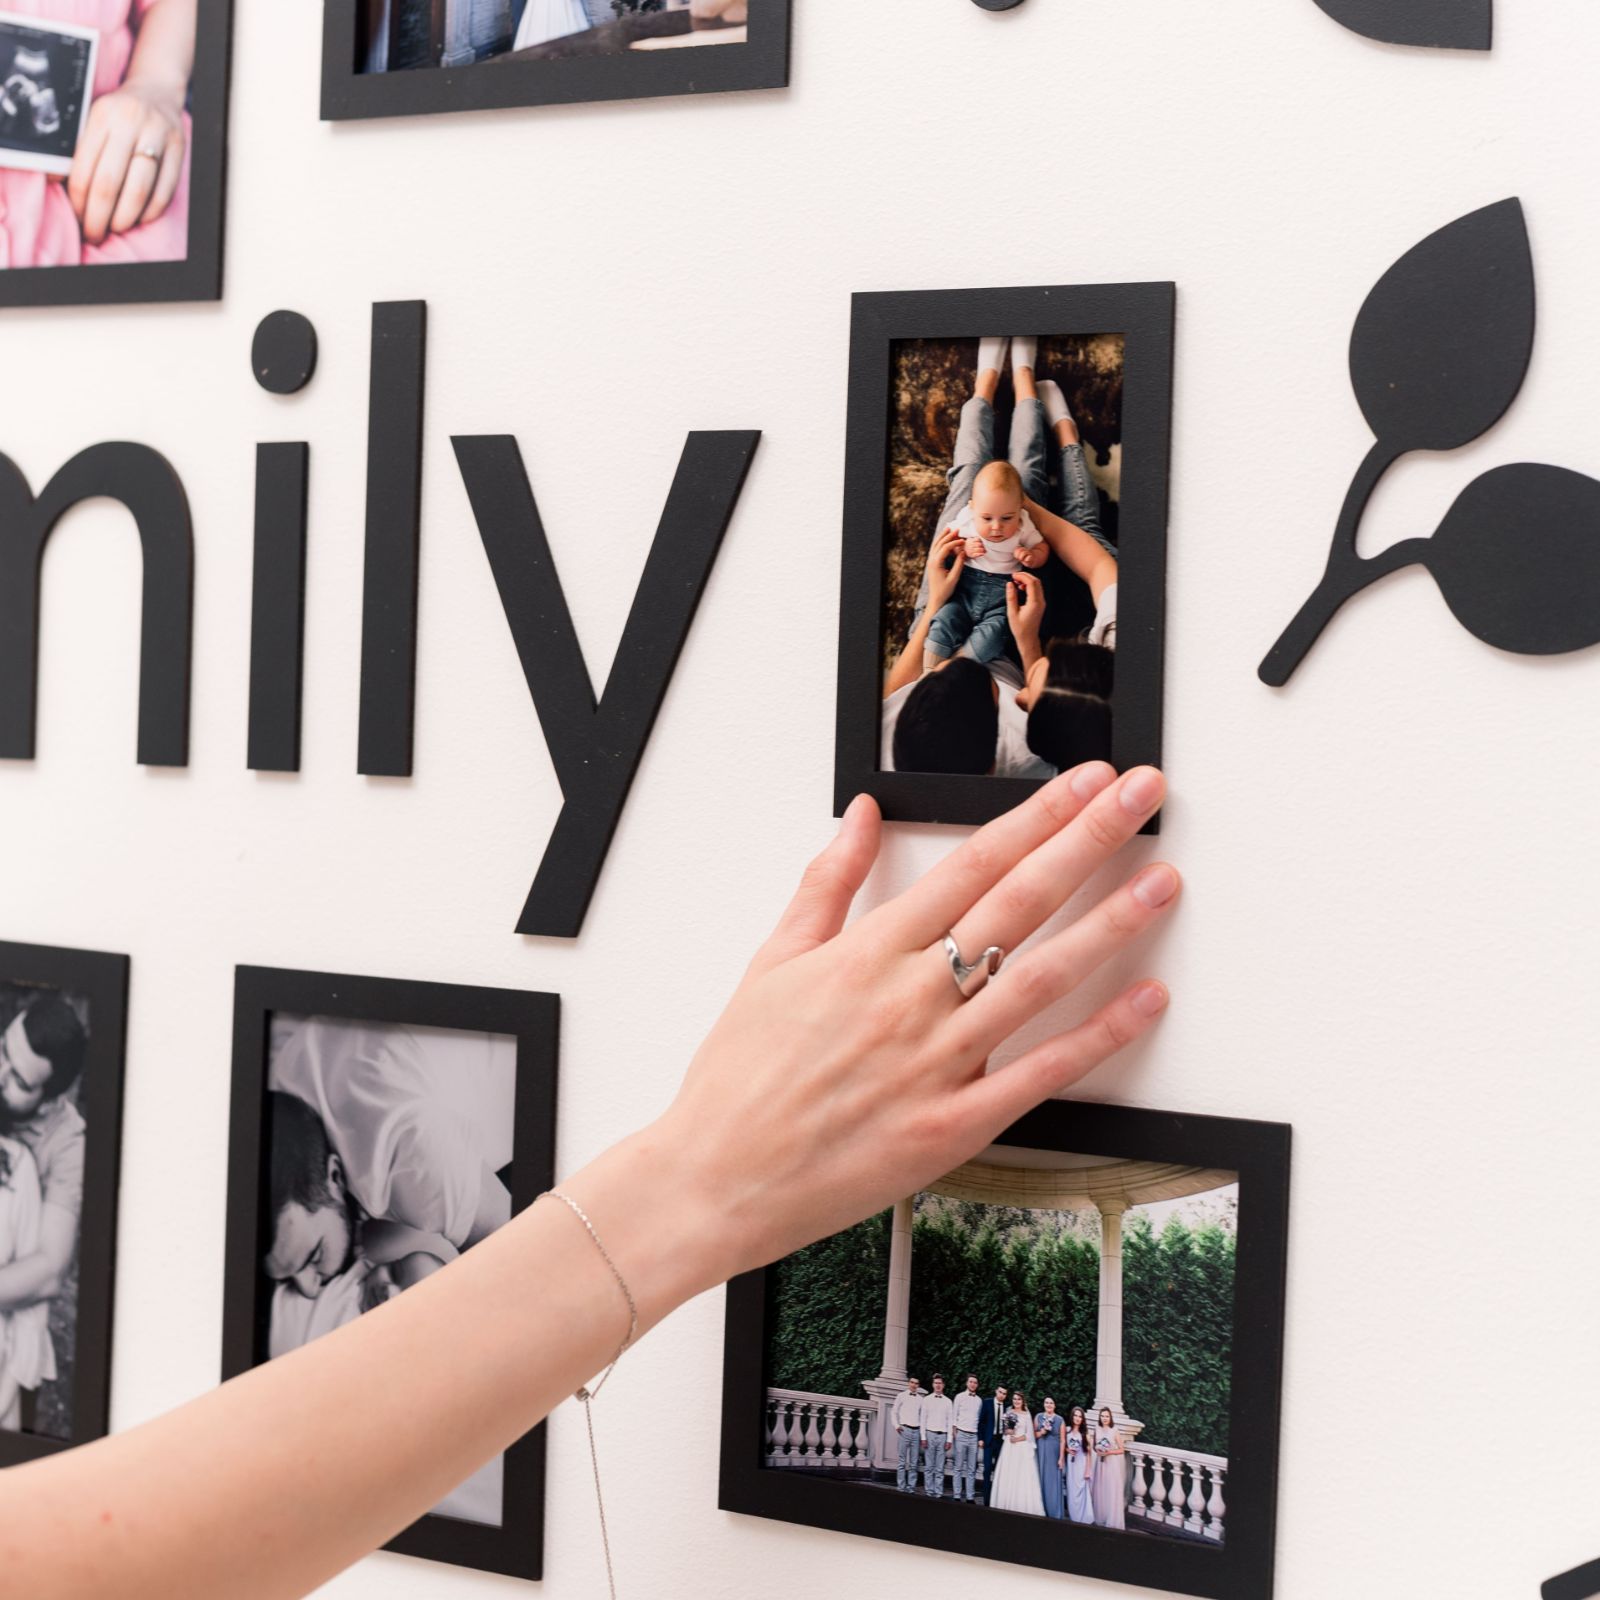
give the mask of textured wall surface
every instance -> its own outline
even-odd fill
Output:
[[[1318,577],[1345,484],[1370,442],[1344,374],[1347,332],[1365,291],[1399,253],[1443,222],[1511,193],[1526,201],[1540,288],[1540,331],[1528,384],[1504,424],[1457,457],[1403,461],[1374,501],[1364,547],[1432,529],[1462,483],[1495,463],[1534,458],[1600,474],[1600,211],[1592,204],[1600,9],[1503,0],[1495,53],[1481,58],[1386,48],[1341,29],[1308,0],[1034,0],[998,16],[962,0],[798,0],[791,91],[337,126],[317,121],[319,6],[239,4],[223,304],[2,313],[9,383],[0,442],[37,484],[83,444],[132,437],[169,455],[195,511],[197,624],[192,766],[174,773],[134,765],[138,555],[123,513],[102,503],[73,511],[46,558],[38,761],[0,769],[9,850],[0,931],[10,938],[131,952],[133,963],[113,1416],[124,1427],[203,1390],[218,1374],[232,965],[247,962],[554,989],[565,1001],[560,1163],[568,1171],[660,1107],[808,855],[828,836],[846,347],[851,290],[1168,279],[1179,282],[1166,721],[1172,797],[1161,846],[1188,874],[1187,902],[1138,966],[1162,973],[1176,1001],[1155,1037],[1086,1086],[1095,1098],[1293,1122],[1296,1132],[1279,1573],[1286,1600],[1425,1594],[1503,1600],[1600,1551],[1589,1442],[1598,1436],[1594,992],[1599,660],[1507,658],[1464,634],[1421,571],[1387,580],[1341,614],[1284,693],[1262,688],[1253,669]],[[453,431],[518,435],[597,680],[605,674],[687,428],[759,427],[766,435],[578,941],[523,940],[511,931],[560,799],[447,440]],[[1002,1577],[974,1560],[728,1516],[714,1509],[722,1297],[688,1306],[629,1357],[597,1407],[624,1596],[725,1600],[760,1592],[954,1594]],[[430,302],[416,777],[406,782],[354,775],[369,302],[414,296]],[[304,772],[263,778],[244,769],[254,442],[312,441]],[[581,1419],[568,1409],[551,1423],[549,1600],[604,1593]],[[258,392],[247,365],[256,320],[283,305],[313,316],[323,355],[311,388],[289,401]],[[378,1555],[330,1587],[341,1600],[515,1596],[516,1582]],[[950,846],[956,830],[896,826],[868,897],[891,893]],[[1113,1594],[1098,1583],[1009,1568],[1007,1597]],[[642,1413],[675,1425],[641,1438]]]

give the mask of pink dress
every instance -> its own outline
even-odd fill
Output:
[[[110,233],[99,246],[86,245],[66,192],[66,179],[37,172],[0,167],[0,269],[186,259],[192,129],[185,114],[186,145],[183,170],[171,204],[159,218],[121,234]],[[94,98],[120,86],[126,74],[134,45],[133,20],[147,11],[156,0],[4,0],[1,10],[44,20],[100,29],[94,88]]]

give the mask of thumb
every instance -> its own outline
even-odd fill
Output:
[[[881,834],[881,815],[874,800],[860,794],[847,807],[834,840],[808,864],[796,892],[771,935],[751,962],[751,973],[765,972],[838,936],[854,899],[877,858]]]

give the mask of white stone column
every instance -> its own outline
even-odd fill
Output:
[[[1123,1305],[1122,1233],[1127,1202],[1124,1197],[1108,1197],[1096,1203],[1102,1220],[1097,1338],[1096,1381],[1097,1389],[1092,1424],[1097,1423],[1100,1409],[1109,1407],[1118,1426],[1131,1441],[1142,1430],[1143,1424],[1130,1418],[1124,1408],[1122,1395]]]
[[[880,1467],[894,1465],[896,1457],[887,1444],[892,1435],[885,1420],[897,1394],[906,1388],[913,1207],[913,1197],[896,1202],[892,1213],[890,1257],[886,1300],[882,1368],[877,1378],[863,1381],[863,1388],[879,1402],[874,1444],[874,1463]]]

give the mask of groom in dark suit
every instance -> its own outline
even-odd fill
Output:
[[[999,1451],[1003,1436],[1000,1420],[1007,1408],[1008,1390],[1003,1384],[996,1389],[992,1398],[984,1401],[978,1428],[980,1459],[983,1469],[982,1500],[985,1505],[989,1505]]]

